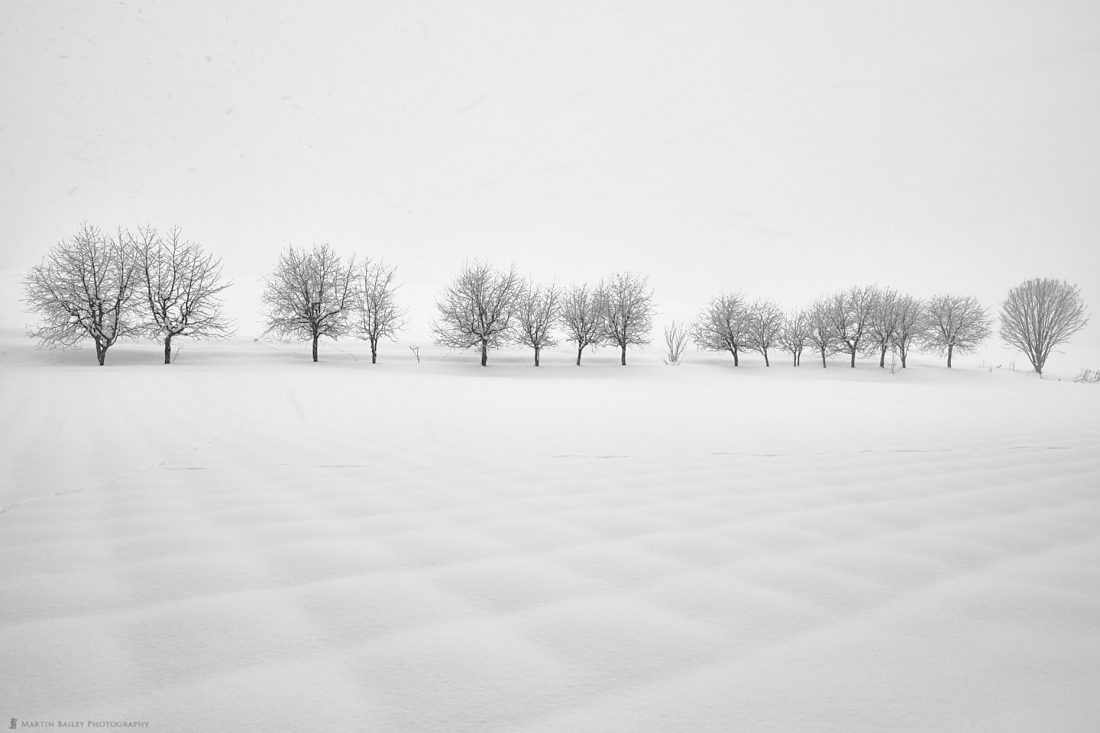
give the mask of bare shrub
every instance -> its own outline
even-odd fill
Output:
[[[674,320],[670,324],[665,326],[663,332],[666,351],[665,363],[672,366],[677,366],[681,363],[683,354],[689,342],[689,329],[687,325]]]

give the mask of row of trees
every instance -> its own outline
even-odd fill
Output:
[[[42,323],[29,332],[45,346],[72,346],[89,337],[94,342],[98,363],[103,366],[108,350],[118,339],[129,336],[147,336],[163,342],[165,363],[170,363],[172,340],[176,337],[219,337],[229,334],[233,328],[223,314],[219,294],[231,285],[222,278],[221,262],[197,245],[183,240],[178,227],[162,233],[151,227],[140,227],[134,232],[121,229],[110,235],[86,224],[68,241],[55,246],[40,265],[33,267],[24,280],[25,302],[42,317]]]
[[[121,337],[143,335],[163,342],[165,363],[171,363],[171,344],[175,337],[218,338],[230,334],[232,325],[223,317],[220,295],[229,285],[222,277],[221,262],[196,244],[183,240],[178,228],[162,233],[149,226],[108,234],[86,224],[70,241],[60,243],[24,278],[25,302],[44,319],[30,334],[46,346],[70,346],[90,337],[102,366],[108,349]],[[845,354],[854,368],[857,355],[873,355],[884,368],[888,354],[898,355],[903,369],[914,348],[944,354],[949,368],[955,355],[972,351],[992,334],[992,315],[976,298],[947,293],[924,299],[879,286],[858,286],[821,298],[806,309],[787,312],[770,300],[747,301],[739,292],[714,296],[690,324],[672,323],[664,331],[669,363],[678,362],[690,338],[699,349],[731,353],[735,367],[745,351],[761,353],[768,367],[774,350],[789,352],[794,366],[800,366],[803,352],[810,350],[825,368],[829,356]],[[521,277],[514,266],[500,271],[481,261],[467,262],[436,303],[438,316],[431,324],[436,342],[447,347],[479,350],[483,367],[491,350],[513,342],[532,348],[536,367],[542,351],[563,341],[575,345],[578,366],[587,347],[611,345],[619,350],[621,364],[626,366],[628,346],[649,344],[655,315],[655,298],[646,278],[629,272],[616,273],[594,285],[541,284]],[[379,260],[345,260],[326,244],[306,249],[286,247],[265,279],[262,297],[269,335],[311,341],[313,361],[317,361],[319,339],[351,335],[370,342],[372,363],[377,361],[379,342],[394,338],[405,325],[405,313],[397,304],[396,268]],[[1089,320],[1078,287],[1061,280],[1036,278],[1012,288],[1001,307],[1000,338],[1025,353],[1039,375],[1053,347],[1069,341]]]

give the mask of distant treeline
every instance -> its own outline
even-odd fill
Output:
[[[175,337],[222,338],[234,332],[223,312],[221,295],[231,284],[223,279],[221,261],[197,244],[184,240],[178,227],[163,233],[149,226],[106,233],[86,223],[69,240],[58,243],[24,278],[25,302],[43,320],[28,332],[44,346],[71,346],[91,338],[101,366],[110,347],[122,337],[146,337],[164,344],[164,363],[171,364],[171,344]],[[972,296],[944,293],[924,299],[880,285],[857,285],[821,298],[805,309],[785,310],[769,299],[747,300],[737,291],[713,295],[690,324],[671,322],[663,328],[666,363],[678,364],[689,341],[701,349],[731,354],[735,367],[744,351],[760,353],[769,367],[775,351],[787,353],[792,366],[800,366],[806,350],[826,368],[828,357],[843,353],[853,368],[858,355],[873,356],[885,368],[888,356],[905,368],[909,354],[918,349],[944,355],[949,368],[955,355],[972,351],[991,336],[993,320],[989,309]],[[656,300],[646,277],[630,272],[618,272],[597,283],[566,286],[523,279],[514,266],[499,270],[482,261],[467,261],[436,302],[438,317],[430,324],[437,344],[460,349],[478,349],[483,367],[491,350],[513,343],[530,347],[537,367],[543,350],[563,342],[575,345],[578,367],[587,346],[614,345],[625,367],[629,347],[652,342]],[[406,312],[397,302],[396,266],[374,259],[343,258],[326,243],[307,248],[286,247],[265,279],[262,299],[268,334],[311,342],[313,361],[317,361],[319,339],[350,336],[370,342],[372,363],[377,361],[380,342],[394,339],[406,325]],[[1008,344],[1024,353],[1040,376],[1052,348],[1067,341],[1084,327],[1089,319],[1078,287],[1063,280],[1036,277],[1011,289],[1000,307],[999,335]]]

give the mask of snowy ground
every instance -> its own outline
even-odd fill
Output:
[[[653,352],[622,370],[610,351],[596,352],[583,370],[554,354],[536,371],[523,354],[495,355],[483,370],[473,355],[426,353],[424,364],[393,346],[374,367],[349,346],[322,344],[322,364],[307,363],[305,347],[256,343],[188,344],[174,366],[156,365],[156,347],[115,347],[102,369],[88,353],[37,353],[27,340],[7,338],[0,349],[0,471],[0,716],[25,721],[147,721],[149,730],[572,731],[974,731],[1095,731],[1100,711],[1100,386],[1037,379],[1023,372],[919,365],[895,375],[865,363],[857,369],[748,365],[736,370],[719,358],[697,356],[680,368],[663,367]]]

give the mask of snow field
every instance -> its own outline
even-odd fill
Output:
[[[0,714],[23,719],[148,719],[151,730],[837,730],[1092,730],[1100,713],[1100,450],[1100,389],[1006,373],[916,367],[896,376],[876,370],[728,368],[719,361],[666,369],[642,358],[631,368],[531,367],[503,357],[485,370],[457,359],[367,364],[336,353],[317,366],[260,344],[228,344],[170,366],[140,364],[121,349],[115,367],[46,364],[9,347],[0,363],[4,473],[0,518]]]

